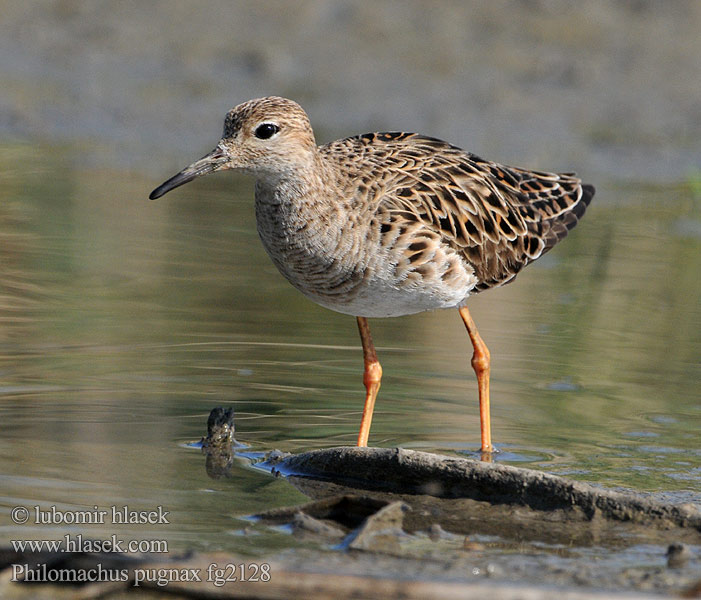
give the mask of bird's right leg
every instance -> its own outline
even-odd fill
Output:
[[[367,445],[376,397],[380,387],[382,373],[382,369],[377,356],[370,332],[368,323],[366,317],[357,317],[357,321],[360,334],[364,358],[364,376],[363,380],[366,388],[366,398],[357,443],[357,447],[365,447]]]

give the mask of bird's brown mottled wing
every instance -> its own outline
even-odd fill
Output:
[[[375,198],[376,216],[385,246],[404,246],[408,266],[421,266],[432,261],[426,260],[433,244],[449,244],[474,268],[478,280],[474,293],[509,282],[527,264],[535,260],[565,237],[583,215],[594,194],[594,187],[584,184],[573,174],[556,174],[509,167],[485,160],[439,140],[409,133],[370,133],[333,143],[340,152],[348,156],[349,146],[364,159],[356,162],[363,167],[357,174],[359,188],[357,193]]]

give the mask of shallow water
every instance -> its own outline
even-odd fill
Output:
[[[170,551],[214,549],[256,554],[296,544],[286,533],[253,528],[237,517],[306,499],[285,482],[249,468],[243,459],[228,480],[209,480],[200,451],[188,445],[206,433],[206,417],[214,405],[234,405],[238,438],[254,452],[275,449],[294,451],[354,443],[363,403],[362,360],[354,319],[317,307],[298,293],[277,273],[256,237],[250,180],[225,174],[193,183],[153,203],[145,198],[157,183],[135,173],[79,169],[71,148],[16,146],[0,147],[0,160],[6,174],[0,182],[0,453],[0,545],[15,539],[61,539],[66,526],[13,525],[7,516],[16,505],[71,510],[128,505],[131,510],[170,510],[169,525],[141,526],[92,525],[86,531],[95,539],[118,533],[127,538],[167,539]],[[492,420],[499,461],[531,467],[605,485],[661,494],[671,501],[700,501],[701,477],[701,200],[688,185],[651,186],[602,184],[586,218],[563,244],[519,275],[515,284],[475,297],[469,306],[492,355]],[[469,363],[471,346],[455,310],[370,322],[385,374],[370,438],[370,443],[474,456],[479,440],[476,382]]]

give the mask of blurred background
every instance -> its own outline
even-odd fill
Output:
[[[678,179],[701,164],[701,42],[698,37],[701,9],[697,1],[662,2],[644,0],[573,2],[557,0],[521,0],[486,2],[385,1],[377,3],[310,0],[292,3],[220,0],[128,2],[58,0],[28,3],[2,2],[0,132],[21,140],[74,141],[90,145],[92,161],[111,162],[155,174],[210,146],[220,132],[223,115],[231,106],[254,97],[275,94],[297,99],[310,114],[320,142],[376,129],[420,130],[505,162],[578,169],[591,177],[605,175],[618,179]]]
[[[174,514],[169,530],[152,532],[185,547],[260,551],[264,542],[234,535],[221,539],[222,528],[239,531],[235,517],[300,499],[285,483],[239,466],[228,480],[208,480],[199,451],[186,445],[205,433],[206,415],[217,404],[237,409],[237,437],[254,451],[306,449],[354,443],[363,403],[362,362],[355,321],[309,303],[279,276],[256,238],[252,181],[225,173],[190,184],[154,203],[146,200],[151,189],[215,146],[227,109],[250,98],[272,94],[291,97],[306,107],[319,143],[372,130],[408,130],[442,138],[488,159],[543,170],[576,171],[598,191],[586,217],[565,242],[521,274],[513,285],[475,297],[469,307],[492,353],[493,434],[502,460],[605,484],[661,494],[675,501],[698,500],[701,481],[701,35],[701,2],[499,0],[490,2],[352,1],[35,1],[28,3],[0,1],[0,470],[2,515],[16,504],[74,507],[127,503],[142,511],[161,503]],[[479,444],[476,382],[470,364],[471,346],[455,310],[371,322],[385,374],[369,442],[473,456]],[[51,536],[47,527],[15,526],[2,517],[0,540]],[[268,544],[290,544],[281,534]]]

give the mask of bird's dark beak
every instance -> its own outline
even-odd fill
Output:
[[[221,146],[217,146],[214,150],[197,161],[187,167],[166,181],[151,192],[149,199],[153,200],[159,198],[168,192],[198,177],[212,173],[223,168],[229,160],[229,156],[225,150]]]

